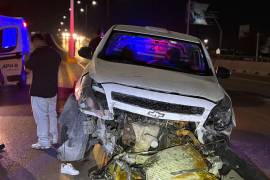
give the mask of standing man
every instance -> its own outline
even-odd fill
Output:
[[[26,68],[32,70],[33,76],[32,82],[30,90],[31,100],[31,104],[34,118],[37,126],[37,130],[38,142],[32,145],[32,149],[47,149],[51,147],[51,144],[56,144],[58,140],[57,118],[56,107],[58,84],[58,71],[61,60],[60,56],[55,50],[48,46],[44,38],[41,34],[34,34],[31,39],[34,50],[31,54],[29,59],[26,63]]]

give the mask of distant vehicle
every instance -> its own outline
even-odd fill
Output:
[[[26,83],[26,73],[24,67],[25,59],[26,55],[30,53],[30,47],[29,34],[27,28],[27,24],[23,18],[17,17],[9,17],[0,15],[0,73],[0,77],[2,77],[2,84],[5,85],[19,84],[21,85]]]

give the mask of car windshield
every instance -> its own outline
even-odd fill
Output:
[[[149,35],[126,32],[114,31],[109,38],[102,51],[98,57],[102,59],[114,62],[138,65],[170,70],[194,74],[202,75],[207,76],[212,75],[212,71],[210,69],[208,65],[200,44],[196,43],[162,37],[153,36]]]

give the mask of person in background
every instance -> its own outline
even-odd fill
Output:
[[[55,50],[48,46],[44,38],[41,34],[36,34],[31,37],[32,45],[34,49],[30,55],[29,59],[26,63],[26,67],[32,71],[33,75],[32,83],[30,89],[31,103],[33,114],[37,127],[37,134],[38,140],[35,144],[31,144],[33,149],[47,149],[51,147],[51,144],[57,144],[58,140],[57,118],[56,107],[58,84],[58,71],[61,60],[60,56]]]

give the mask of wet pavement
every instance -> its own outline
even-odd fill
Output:
[[[31,144],[36,142],[36,129],[32,115],[30,104],[30,99],[28,95],[28,88],[20,89],[14,86],[0,89],[0,143],[5,143],[6,147],[5,151],[0,153],[0,180],[35,180],[33,179],[48,180],[87,179],[87,174],[88,168],[93,165],[91,161],[85,162],[80,162],[74,165],[81,170],[81,175],[76,177],[65,176],[59,173],[60,162],[56,159],[56,152],[54,148],[44,151],[31,150]],[[270,178],[270,118],[270,99],[257,93],[248,93],[239,88],[234,88],[226,87],[233,101],[238,126],[232,135],[232,146],[238,153],[247,157],[266,174]],[[80,68],[74,67],[64,64],[62,67],[60,76],[62,79],[60,84],[58,104],[58,112],[63,106],[65,99],[72,90],[73,83],[79,75]],[[239,84],[241,80],[232,78],[233,83]],[[75,73],[68,75],[75,68]],[[232,82],[221,82],[227,85]],[[69,70],[62,68],[70,68]]]

